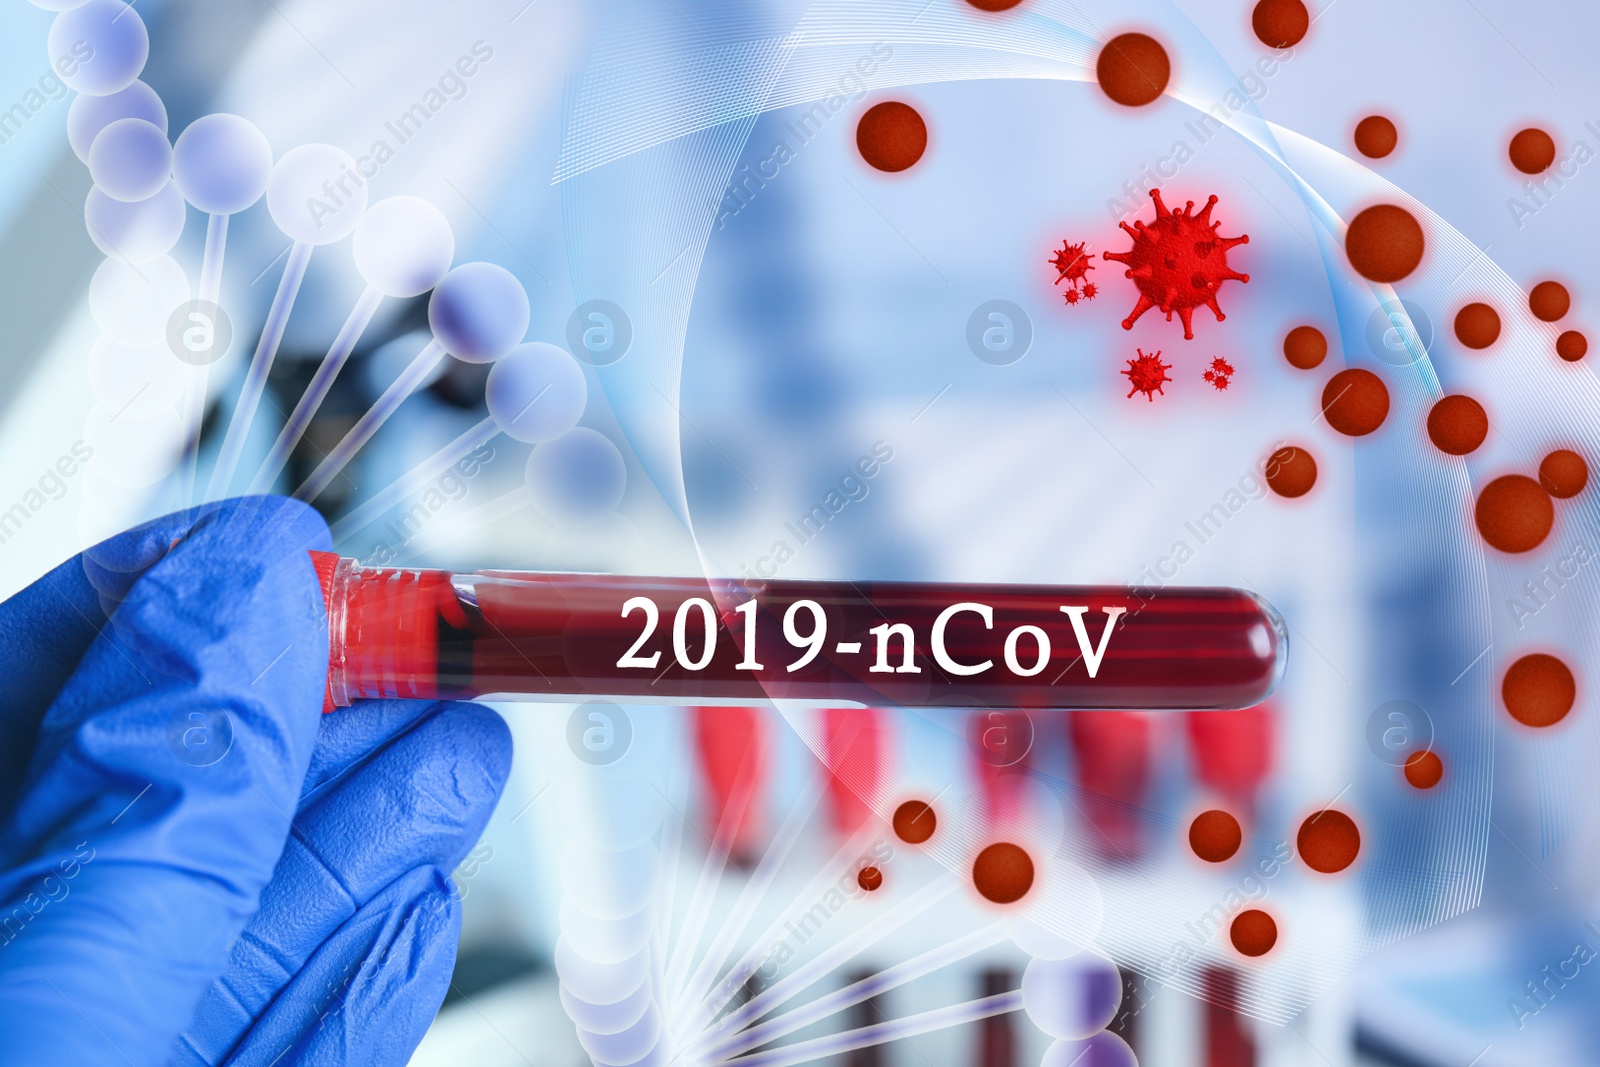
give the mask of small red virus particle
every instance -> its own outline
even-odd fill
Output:
[[[1057,284],[1062,280],[1067,280],[1075,284],[1085,277],[1086,271],[1094,269],[1092,257],[1086,250],[1086,242],[1072,244],[1064,240],[1062,249],[1055,252],[1050,262],[1058,271]]]
[[[1168,322],[1176,311],[1184,328],[1184,339],[1192,339],[1192,313],[1197,306],[1209,306],[1219,322],[1226,318],[1215,298],[1221,283],[1229,279],[1248,283],[1249,275],[1233,271],[1227,264],[1227,249],[1249,242],[1248,234],[1228,239],[1215,233],[1221,224],[1211,222],[1210,214],[1218,198],[1213,194],[1197,215],[1192,200],[1179,212],[1169,211],[1157,188],[1150,191],[1157,217],[1150,225],[1138,220],[1131,228],[1126,222],[1119,224],[1134,241],[1129,252],[1103,252],[1103,259],[1127,264],[1125,276],[1134,280],[1139,292],[1138,301],[1122,327],[1131,330],[1134,322],[1146,311],[1154,307],[1165,313]]]
[[[1162,384],[1173,380],[1166,373],[1171,367],[1160,360],[1161,352],[1158,350],[1150,355],[1143,354],[1142,349],[1136,349],[1137,358],[1128,360],[1128,367],[1120,373],[1129,378],[1132,387],[1127,395],[1130,399],[1137,393],[1143,392],[1147,397],[1147,401],[1153,401],[1154,392],[1163,392]]]
[[[1209,366],[1202,376],[1205,381],[1211,384],[1219,391],[1225,390],[1230,386],[1232,376],[1235,372],[1233,365],[1223,357],[1214,357]]]
[[[1063,291],[1065,302],[1069,305],[1074,305],[1081,299],[1092,299],[1097,291],[1092,283],[1087,281],[1086,272],[1095,268],[1091,254],[1087,252],[1086,242],[1073,244],[1063,240],[1063,247],[1054,253],[1050,261],[1057,271],[1058,275],[1055,285],[1065,281],[1069,284]]]

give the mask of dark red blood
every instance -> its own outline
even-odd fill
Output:
[[[1226,708],[1252,705],[1264,697],[1277,673],[1276,644],[1260,645],[1260,631],[1270,625],[1256,599],[1237,590],[1194,588],[1139,590],[1109,586],[1068,587],[769,580],[753,591],[744,580],[514,572],[462,573],[360,568],[346,611],[345,632],[336,652],[352,698],[395,696],[428,698],[531,692],[576,697],[672,696],[685,704],[789,699],[856,702],[868,707],[949,705],[1012,708]],[[711,603],[716,624],[714,653],[700,670],[684,666],[673,649],[674,619],[691,597]],[[784,617],[801,600],[816,604],[828,621],[823,649],[803,667],[787,670],[806,652],[784,639]],[[1017,675],[1003,664],[1006,636],[1023,624],[1045,632],[1051,655],[1037,674]],[[911,628],[913,673],[875,672],[877,636],[870,631],[887,620]],[[1098,640],[1110,608],[1123,608],[1095,678],[1089,678],[1065,604],[1087,604],[1086,631]],[[930,634],[938,617],[963,602],[991,608],[992,626],[970,609],[946,618],[944,647],[949,657],[963,664],[991,663],[978,675],[953,678],[934,659]],[[651,667],[622,667],[619,662],[646,630],[642,609],[624,615],[622,605],[641,595],[656,604],[658,622],[637,654],[657,657]],[[756,670],[742,669],[745,615],[734,610],[756,596]],[[693,661],[704,650],[700,611],[691,606],[685,613],[685,650]],[[1020,661],[1032,665],[1035,646],[1026,634],[1015,648]],[[795,629],[809,633],[810,610],[794,609]],[[890,639],[890,661],[900,664],[902,640]]]

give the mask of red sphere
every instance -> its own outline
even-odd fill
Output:
[[[862,117],[857,126],[857,145],[862,158],[875,169],[892,173],[906,170],[922,158],[928,143],[927,128],[920,114],[908,104],[898,101],[889,101],[873,105]]]

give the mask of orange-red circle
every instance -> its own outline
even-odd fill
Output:
[[[1408,210],[1393,204],[1380,204],[1365,209],[1353,218],[1346,232],[1345,246],[1347,257],[1353,269],[1369,280],[1380,282],[1396,282],[1410,275],[1420,265],[1425,249],[1425,239],[1421,225]]]
[[[1264,473],[1269,486],[1275,493],[1286,498],[1297,498],[1309,492],[1314,485],[1317,477],[1317,466],[1312,456],[1306,449],[1293,446],[1286,446],[1273,452],[1265,466]]]
[[[973,864],[973,883],[978,892],[989,901],[999,904],[1009,904],[1021,899],[1032,886],[1034,879],[1034,865],[1028,854],[1017,845],[1007,842],[1000,842],[987,846],[979,854]]]
[[[1022,0],[967,0],[970,5],[986,12],[998,12],[1008,10],[1018,5]]]
[[[1276,922],[1265,912],[1258,909],[1247,909],[1236,916],[1230,927],[1230,939],[1235,949],[1245,956],[1256,957],[1264,955],[1272,949],[1277,941],[1278,933]]]
[[[1433,752],[1424,750],[1412,753],[1407,759],[1404,765],[1404,774],[1407,782],[1415,788],[1421,790],[1431,789],[1442,780],[1444,768],[1440,757]]]
[[[1191,848],[1200,859],[1213,863],[1225,862],[1236,854],[1242,842],[1242,830],[1236,818],[1228,812],[1214,809],[1203,812],[1193,820],[1189,829],[1189,840]]]
[[[869,866],[863,868],[858,872],[857,881],[861,889],[868,892],[874,892],[883,885],[883,874],[877,867]]]
[[[1259,0],[1252,13],[1252,27],[1259,40],[1269,47],[1282,49],[1291,47],[1299,43],[1307,33],[1310,23],[1309,12],[1303,0]]]
[[[1494,479],[1480,492],[1475,509],[1475,521],[1481,535],[1493,548],[1510,553],[1522,553],[1537,547],[1550,533],[1554,520],[1554,511],[1550,496],[1540,483],[1523,475],[1511,474]]]
[[[1553,138],[1542,129],[1530,127],[1520,131],[1512,137],[1508,147],[1508,152],[1511,162],[1518,170],[1528,174],[1538,174],[1549,168],[1555,159],[1556,150]]]
[[[1378,115],[1372,115],[1359,120],[1354,132],[1354,143],[1358,150],[1364,155],[1370,158],[1383,158],[1395,150],[1398,140],[1398,132],[1394,123],[1388,118]]]
[[[899,101],[886,101],[873,106],[862,116],[857,129],[857,145],[863,159],[874,168],[886,172],[904,171],[919,161],[925,152],[928,140],[927,127],[920,114],[909,105]]]
[[[1570,308],[1571,300],[1568,290],[1559,282],[1548,280],[1537,283],[1530,292],[1529,299],[1530,311],[1542,321],[1553,322],[1563,318]]]
[[[1334,375],[1328,382],[1322,394],[1322,410],[1330,426],[1338,432],[1350,436],[1364,436],[1377,430],[1386,419],[1390,405],[1389,393],[1382,380],[1372,372],[1359,368],[1349,368]]]
[[[1323,362],[1328,350],[1327,340],[1322,332],[1314,326],[1302,325],[1290,330],[1283,343],[1283,349],[1286,360],[1296,369],[1307,370],[1315,368]]]
[[[1552,496],[1561,499],[1571,498],[1583,490],[1587,483],[1589,473],[1586,461],[1577,452],[1561,449],[1550,452],[1542,461],[1539,469],[1541,486]]]
[[[1331,808],[1310,815],[1302,824],[1297,835],[1297,850],[1303,862],[1312,869],[1321,873],[1336,873],[1349,867],[1356,860],[1360,847],[1360,833],[1354,821],[1344,813]]]
[[[1428,415],[1427,426],[1429,437],[1436,447],[1450,455],[1465,455],[1477,449],[1487,437],[1488,419],[1484,408],[1473,398],[1459,394],[1444,396],[1432,406]]]
[[[1481,302],[1473,302],[1462,307],[1455,317],[1454,328],[1458,340],[1466,347],[1476,350],[1486,349],[1497,340],[1501,331],[1501,318],[1492,306]]]
[[[1171,70],[1170,58],[1162,44],[1144,33],[1131,32],[1118,35],[1107,42],[1100,52],[1096,62],[1097,81],[1108,97],[1118,104],[1133,107],[1149,104],[1160,97],[1170,80]]]
[[[892,817],[892,826],[895,833],[901,840],[911,844],[921,844],[930,839],[936,830],[937,818],[930,805],[920,800],[912,800],[899,804]]]
[[[1519,658],[1508,669],[1502,683],[1502,701],[1512,718],[1526,726],[1541,728],[1559,723],[1571,710],[1576,700],[1576,682],[1570,668],[1557,657],[1542,653],[1534,653]]]
[[[1559,357],[1567,362],[1575,362],[1584,358],[1587,352],[1587,341],[1585,335],[1575,330],[1568,330],[1559,335],[1556,344],[1556,350]]]

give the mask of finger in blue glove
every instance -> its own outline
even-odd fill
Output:
[[[447,874],[437,867],[424,867],[403,874],[361,907],[314,952],[226,1062],[227,1067],[399,1067],[407,1062],[431,1022],[449,984],[460,928],[459,902]]]
[[[309,994],[297,975],[328,938],[378,897],[394,880],[423,864],[449,872],[464,858],[481,835],[509,774],[512,741],[505,723],[490,710],[473,704],[372,701],[327,716],[322,748],[351,755],[343,769],[323,763],[328,778],[307,796],[273,878],[262,895],[260,909],[236,945],[227,972],[206,995],[175,1054],[176,1063],[192,1065],[221,1063],[266,1012],[284,1010],[284,997]],[[442,976],[430,973],[424,983],[384,985],[424,1022],[435,1014],[456,955],[453,935],[447,946],[429,956],[429,966],[442,968]],[[425,709],[394,737],[395,722],[404,722],[418,708]]]

